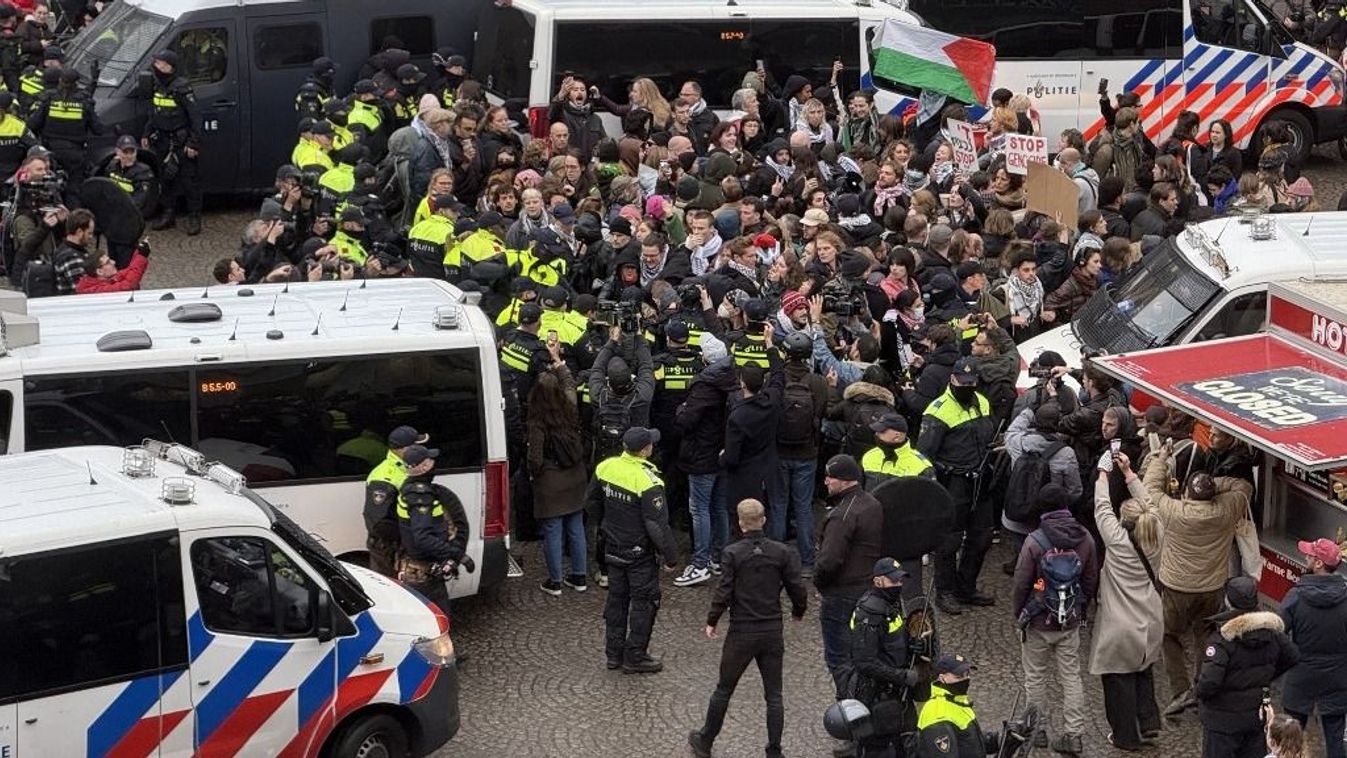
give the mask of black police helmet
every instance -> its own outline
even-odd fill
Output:
[[[785,337],[783,343],[786,354],[788,358],[796,360],[803,360],[808,358],[812,354],[813,344],[812,339],[807,335],[802,332],[797,331]]]
[[[824,726],[828,734],[836,739],[853,741],[867,739],[873,732],[870,710],[861,702],[853,699],[848,699],[832,703],[824,713]]]

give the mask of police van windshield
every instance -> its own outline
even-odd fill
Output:
[[[331,589],[334,600],[348,616],[354,616],[373,605],[372,601],[366,596],[358,581],[339,561],[308,533],[282,512],[251,490],[244,489],[245,496],[265,512],[272,519],[272,530],[303,557],[315,569],[320,573]]]
[[[98,72],[98,86],[116,87],[123,83],[135,70],[138,64],[171,23],[171,18],[150,13],[127,2],[118,2],[112,4],[87,27],[75,37],[70,46],[71,51],[67,64],[80,72],[83,76],[91,79],[96,65]]]
[[[1118,282],[1099,288],[1072,322],[1071,328],[1079,340],[1091,349],[1115,353],[1144,349],[1167,344],[1221,289],[1219,285],[1191,263],[1177,246],[1174,237],[1150,253]]]

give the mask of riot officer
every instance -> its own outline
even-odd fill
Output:
[[[295,99],[295,109],[299,116],[320,119],[323,115],[323,108],[334,95],[334,78],[337,65],[331,58],[323,56],[314,60],[312,64],[312,72],[301,85]]]
[[[432,55],[432,63],[438,75],[435,81],[428,90],[436,95],[444,108],[453,108],[459,86],[467,76],[466,67],[467,62],[465,57],[456,53],[452,48],[442,47]]]
[[[965,357],[955,362],[946,391],[928,406],[923,414],[917,449],[933,463],[938,479],[952,497],[955,516],[954,528],[937,549],[934,556],[937,607],[954,616],[962,612],[961,603],[979,606],[994,605],[995,599],[977,591],[977,580],[987,551],[990,547],[993,518],[990,500],[980,497],[979,486],[988,449],[997,431],[988,399],[977,391],[977,368],[973,359]]]
[[[58,88],[42,93],[29,116],[27,125],[52,153],[55,160],[66,176],[67,204],[72,206],[86,173],[87,146],[90,136],[102,134],[102,126],[96,114],[92,100],[82,93],[79,82],[79,73],[71,68],[60,71]]]
[[[162,213],[151,225],[156,231],[174,226],[179,196],[185,199],[187,214],[184,231],[191,237],[201,232],[202,193],[199,176],[198,159],[201,142],[200,126],[201,120],[193,90],[187,80],[177,74],[178,56],[171,50],[162,50],[153,56],[153,87],[150,112],[141,141],[142,148],[154,149],[161,159]]]
[[[401,487],[409,477],[423,476],[433,468],[434,458],[428,457],[415,467],[409,466],[403,458],[413,446],[424,446],[429,437],[406,425],[395,428],[388,436],[386,457],[367,475],[363,516],[367,530],[367,544],[371,569],[391,578],[397,578],[397,554],[400,544],[398,520],[395,506]]]
[[[621,669],[626,673],[655,673],[662,670],[662,663],[647,652],[660,598],[659,570],[656,554],[662,558],[665,570],[673,570],[677,555],[677,546],[668,521],[667,504],[662,481],[655,466],[648,460],[660,438],[658,430],[633,426],[622,437],[622,452],[599,463],[587,495],[587,502],[604,538],[608,580],[608,593],[604,614],[606,628],[605,653],[608,670]]]
[[[0,73],[5,89],[12,93],[19,92],[19,78],[23,65],[22,40],[16,33],[19,20],[17,11],[13,5],[3,4],[0,8]]]
[[[925,702],[918,718],[918,757],[923,758],[979,758],[996,752],[1000,743],[1000,733],[983,733],[968,695],[972,665],[961,655],[947,653],[940,656],[935,663],[933,671],[937,678],[931,685],[930,699]]]
[[[324,107],[324,114],[327,120],[332,126],[332,150],[339,150],[354,143],[355,139],[347,125],[350,111],[349,106],[345,100],[334,98],[328,100]]]
[[[871,425],[877,444],[862,456],[861,465],[865,475],[865,488],[870,492],[889,478],[918,477],[935,478],[935,471],[929,459],[913,447],[908,436],[908,426],[905,418],[895,411],[883,415]]]
[[[432,483],[429,470],[420,475],[407,478],[400,491],[396,509],[403,555],[398,562],[399,580],[416,590],[439,607],[446,617],[450,616],[449,594],[444,580],[456,574],[460,563],[464,562],[469,535],[469,526],[464,509],[458,497],[446,487]],[[414,444],[405,451],[403,460],[410,469],[417,469],[438,456],[439,451]]]
[[[450,273],[448,263],[450,247],[453,243],[455,224],[460,206],[452,194],[443,194],[430,197],[431,215],[413,226],[408,234],[408,252],[416,275],[420,277],[439,278],[457,282],[461,273],[456,265]]]
[[[15,103],[14,95],[9,92],[0,92],[0,179],[6,180],[14,175],[31,148],[38,144],[36,137],[32,134],[24,120],[14,115]]]
[[[908,574],[892,557],[883,557],[875,563],[872,574],[872,587],[861,596],[849,621],[850,641],[850,665],[844,687],[846,696],[861,701],[871,710],[874,734],[861,741],[859,758],[896,755],[900,735],[913,727],[915,716],[912,706],[912,690],[918,683],[918,674],[911,666],[908,649],[908,633],[905,627],[902,588]]]
[[[386,147],[388,133],[383,127],[392,121],[392,114],[386,103],[379,98],[377,88],[373,81],[368,79],[361,79],[355,83],[352,93],[348,100],[349,109],[348,128],[353,129],[362,128],[366,136],[361,140],[370,147],[373,159],[377,161],[383,157]]]
[[[490,262],[499,264],[498,270],[503,273],[507,267],[507,252],[501,237],[502,216],[496,211],[484,211],[475,221],[476,227],[464,236],[465,229],[460,230],[460,238],[456,244],[451,245],[444,259],[445,270],[450,281],[457,283],[461,278],[466,278],[469,271],[475,272],[474,277],[478,276],[483,268],[480,264]],[[485,278],[478,282],[484,286],[489,286],[494,282]]]

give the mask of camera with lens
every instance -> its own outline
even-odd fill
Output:
[[[46,212],[59,208],[63,203],[62,195],[64,187],[64,183],[59,177],[49,176],[41,180],[20,183],[15,194],[15,201],[18,209],[37,212]]]
[[[591,322],[610,327],[617,326],[626,334],[638,334],[641,327],[641,316],[639,303],[625,301],[599,300],[596,308],[591,317]]]
[[[1032,364],[1028,370],[1029,377],[1036,379],[1046,379],[1052,377],[1053,373],[1053,368],[1049,366],[1032,366]]]
[[[701,292],[700,287],[704,285],[700,278],[686,279],[677,286],[675,290],[680,302],[684,307],[700,309],[701,297]]]
[[[302,198],[311,199],[318,197],[320,190],[320,176],[316,171],[301,171],[298,180]]]
[[[823,299],[822,309],[824,313],[831,313],[841,317],[849,317],[866,314],[867,310],[867,305],[862,285],[846,281],[840,277],[831,280],[822,287],[821,292]]]

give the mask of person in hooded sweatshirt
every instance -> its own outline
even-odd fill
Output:
[[[1063,729],[1052,743],[1053,751],[1081,756],[1086,716],[1084,690],[1080,672],[1081,625],[1085,619],[1090,602],[1096,597],[1099,575],[1096,545],[1089,533],[1062,504],[1066,497],[1057,484],[1050,483],[1042,487],[1039,504],[1039,527],[1024,541],[1012,581],[1012,611],[1022,630],[1022,660],[1026,701],[1045,715],[1041,730],[1046,732],[1055,713],[1061,713]],[[1056,571],[1073,559],[1076,563],[1074,584],[1068,585],[1070,595],[1049,585],[1048,570]],[[1047,673],[1054,668],[1058,673],[1063,697],[1062,708],[1054,708],[1047,698]]]
[[[1347,647],[1344,643],[1344,634],[1347,630],[1347,579],[1337,572],[1341,562],[1340,548],[1333,540],[1321,538],[1311,542],[1300,541],[1297,548],[1305,558],[1307,570],[1282,601],[1281,614],[1287,634],[1299,650],[1300,660],[1287,674],[1283,683],[1282,710],[1305,726],[1311,713],[1317,710],[1322,724],[1326,758],[1342,758],[1347,753],[1344,749],[1344,716],[1347,712]]]
[[[1198,704],[1199,719],[1203,727],[1203,758],[1261,758],[1265,753],[1264,727],[1261,720],[1262,704],[1273,681],[1295,665],[1299,657],[1296,645],[1284,632],[1284,622],[1278,614],[1259,610],[1256,580],[1241,576],[1229,580],[1225,587],[1225,608],[1207,619],[1216,628],[1208,637],[1194,688]]]
[[[769,349],[766,354],[770,368],[764,369],[755,365],[739,366],[740,398],[737,402],[731,398],[731,409],[727,418],[725,441],[719,459],[723,479],[726,483],[726,501],[736,503],[749,498],[766,502],[777,472],[776,432],[780,417],[781,400],[784,384],[784,374],[780,357],[776,349]],[[772,328],[766,324],[764,334],[767,344],[772,344]]]

